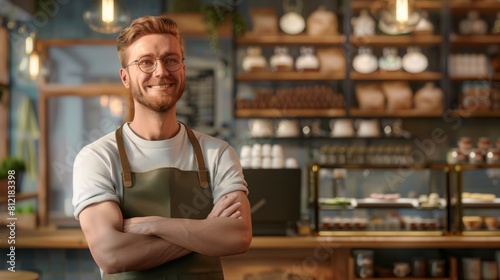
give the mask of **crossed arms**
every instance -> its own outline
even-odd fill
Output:
[[[79,220],[91,252],[96,262],[105,273],[114,273],[152,268],[174,259],[181,257],[193,251],[210,256],[222,256],[243,253],[247,251],[251,243],[252,235],[250,213],[250,206],[246,194],[241,191],[235,191],[224,196],[216,203],[207,218],[202,220],[168,218],[152,216],[132,218],[124,220],[117,202],[108,201],[94,204],[87,207],[80,213]]]

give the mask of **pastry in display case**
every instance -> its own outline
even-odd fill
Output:
[[[448,174],[449,170],[448,165],[432,164],[424,166],[407,166],[403,172],[400,165],[365,165],[345,164],[341,165],[323,164],[313,164],[310,169],[312,186],[309,188],[314,195],[315,227],[318,235],[324,236],[335,235],[424,235],[435,236],[442,235],[447,232],[450,219],[447,202],[450,194]]]

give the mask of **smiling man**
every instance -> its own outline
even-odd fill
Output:
[[[75,216],[79,220],[94,259],[102,271],[103,279],[209,279],[218,280],[223,278],[220,256],[243,253],[248,250],[252,237],[250,210],[247,187],[236,152],[228,143],[193,130],[176,120],[176,103],[181,98],[185,85],[184,47],[175,22],[164,16],[147,16],[137,19],[119,34],[117,46],[121,66],[120,75],[123,85],[129,89],[134,101],[134,120],[124,124],[115,131],[84,147],[75,159],[73,183]]]

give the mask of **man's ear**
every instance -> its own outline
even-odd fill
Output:
[[[121,80],[124,86],[128,89],[130,87],[129,78],[130,80],[129,74],[127,70],[121,67],[119,72]]]

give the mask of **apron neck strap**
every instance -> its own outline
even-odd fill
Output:
[[[191,143],[193,147],[195,156],[197,161],[198,169],[198,176],[201,188],[206,188],[209,186],[207,172],[201,147],[195,136],[193,131],[186,125],[182,123],[185,126],[187,134]]]
[[[208,188],[209,184],[208,181],[207,170],[205,165],[204,158],[200,145],[195,136],[193,131],[185,124],[181,123],[186,129],[187,134],[190,141],[193,147],[195,156],[197,162],[198,168],[198,175],[200,186],[203,188]],[[123,185],[126,187],[132,187],[132,173],[131,169],[125,149],[122,130],[123,130],[123,123],[115,132],[119,155],[122,168]]]
[[[122,130],[124,124],[122,124],[115,132],[115,136],[116,138],[119,155],[120,160],[122,168],[123,185],[126,187],[131,187],[132,185],[132,174],[131,169],[125,149]]]

